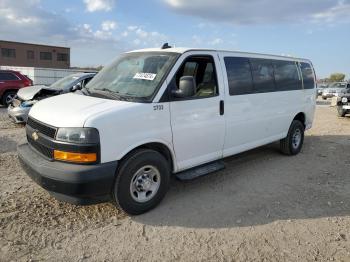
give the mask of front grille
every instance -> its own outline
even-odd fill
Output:
[[[27,139],[28,143],[40,153],[45,156],[51,159],[53,159],[53,149],[49,148],[42,144],[34,140],[27,134]]]
[[[27,121],[27,125],[34,129],[35,130],[39,131],[40,133],[52,138],[54,138],[56,133],[56,128],[49,126],[34,119],[29,117]]]

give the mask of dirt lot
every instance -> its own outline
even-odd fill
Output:
[[[279,153],[277,143],[226,159],[226,170],[186,183],[173,180],[171,189],[159,207],[144,215],[130,218],[109,203],[85,207],[80,207],[58,202],[30,180],[20,168],[15,146],[25,140],[23,127],[11,124],[4,108],[0,109],[0,261],[115,261],[119,260],[168,261],[172,260],[194,261],[350,261],[350,117],[339,119],[334,109],[326,105],[318,105],[314,126],[307,134],[302,152],[296,157],[286,157]]]

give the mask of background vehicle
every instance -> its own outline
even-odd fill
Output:
[[[350,94],[350,83],[342,83],[340,86],[340,88],[337,88],[335,93],[335,97],[341,97],[345,95]]]
[[[86,84],[94,77],[96,73],[78,73],[63,78],[53,84],[49,86],[40,85],[34,86],[29,87],[25,89],[19,90],[17,94],[9,105],[8,110],[8,115],[17,123],[21,123],[26,122],[30,108],[38,101],[48,97],[78,90],[85,87]]]
[[[343,93],[336,98],[336,104],[337,108],[338,116],[343,117],[347,114],[349,114],[350,112],[350,83],[348,83],[347,86],[347,92],[345,93]]]
[[[305,130],[311,128],[315,109],[315,74],[310,60],[269,55],[224,51],[193,49],[171,48],[166,45],[161,49],[141,50],[123,54],[111,64],[103,68],[82,91],[85,95],[74,93],[65,94],[40,101],[30,111],[26,129],[28,143],[18,147],[19,158],[27,174],[58,199],[78,204],[94,203],[100,201],[112,200],[129,214],[141,214],[155,207],[165,195],[169,185],[171,174],[176,174],[179,179],[188,180],[224,168],[223,158],[276,141],[280,141],[281,152],[287,155],[297,155],[302,148]]]
[[[322,98],[325,100],[328,98],[332,98],[332,97],[341,95],[342,94],[347,92],[346,87],[347,87],[347,83],[345,82],[334,82],[336,83],[331,83],[328,87],[323,90],[322,94]]]
[[[317,87],[317,96],[321,96],[323,92],[324,89],[328,87],[328,84],[318,84]]]
[[[6,70],[0,70],[0,104],[5,105],[3,106],[8,106],[16,94],[18,90],[24,87],[31,86],[32,84],[32,80],[27,77],[16,71]]]

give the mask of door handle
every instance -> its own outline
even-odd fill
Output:
[[[224,100],[220,100],[220,115],[224,115]]]

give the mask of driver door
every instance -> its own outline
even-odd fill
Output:
[[[196,83],[194,96],[180,99],[171,96],[170,108],[171,116],[171,123],[173,139],[173,145],[179,171],[222,158],[223,147],[225,132],[225,119],[223,113],[223,104],[224,96],[222,86],[222,76],[217,73],[220,66],[216,52],[209,52],[204,54],[200,53],[188,54],[182,61],[177,71],[173,76],[168,88],[173,91],[178,88],[180,78],[183,76],[193,76]]]

